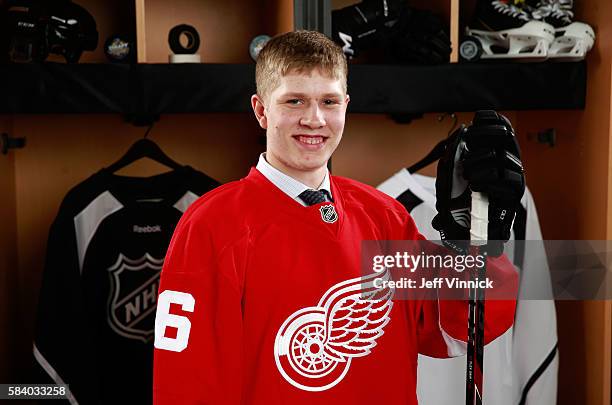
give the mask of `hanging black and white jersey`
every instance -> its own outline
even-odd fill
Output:
[[[186,166],[174,171],[146,178],[116,176],[103,169],[72,189],[65,198],[50,230],[45,267],[39,302],[34,352],[37,362],[55,382],[69,384],[71,404],[151,404],[154,320],[160,270],[174,229],[184,210],[201,195],[219,185],[216,181],[190,167]]]
[[[556,319],[554,300],[518,300],[514,326],[499,338],[485,346],[484,365],[485,374],[483,403],[487,405],[556,405],[558,361]],[[457,405],[465,395],[466,356],[446,359],[438,359],[419,355],[417,389],[419,403],[430,405]],[[411,214],[420,232],[430,240],[441,239],[438,233],[430,224],[436,213],[435,178],[410,173],[403,169],[379,185],[378,189],[401,202]],[[521,275],[519,288],[523,290],[535,285],[552,290],[548,265],[542,265],[543,245],[531,242],[512,244],[514,250],[507,249],[508,258],[520,269],[526,269]],[[530,192],[526,190],[521,202],[522,206],[514,223],[511,240],[541,241],[542,237],[534,202]]]

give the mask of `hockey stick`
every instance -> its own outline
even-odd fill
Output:
[[[475,286],[470,288],[469,294],[468,321],[467,361],[466,382],[466,405],[482,405],[484,374],[484,324],[485,302],[485,289]],[[478,268],[476,272],[471,272],[470,278],[472,281],[485,279],[486,267],[486,246],[488,238],[488,199],[485,194],[478,192],[472,192],[470,233],[471,245],[480,246],[478,254],[485,256],[483,266]]]

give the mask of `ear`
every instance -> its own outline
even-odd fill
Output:
[[[345,102],[348,106],[348,104],[350,101],[350,97],[347,93],[346,95]]]
[[[263,99],[259,95],[255,94],[251,98],[251,105],[257,120],[261,128],[267,129],[267,118],[265,114],[265,107],[263,103]]]

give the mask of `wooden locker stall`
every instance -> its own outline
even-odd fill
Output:
[[[0,359],[0,381],[7,382],[12,378],[14,359],[12,349],[18,336],[16,325],[18,310],[18,304],[16,291],[17,261],[15,237],[17,233],[15,217],[15,184],[14,155],[0,155],[0,215],[2,219],[0,229],[0,332]],[[0,117],[0,133],[8,134],[12,132],[11,120],[6,117]]]
[[[536,202],[544,239],[599,240],[612,239],[612,123],[612,83],[611,79],[612,43],[612,4],[604,1],[576,2],[575,20],[590,23],[596,31],[597,40],[587,59],[588,72],[586,108],[582,110],[503,111],[513,123],[521,146],[528,184]],[[558,404],[563,405],[585,404],[610,405],[611,380],[612,306],[611,301],[556,301],[560,361],[558,387]],[[349,114],[343,140],[333,159],[333,167],[336,174],[347,176],[375,186],[397,171],[419,160],[440,140],[445,137],[449,126],[448,119],[440,123],[436,114],[426,114],[423,119],[414,121],[408,125],[398,125],[387,116],[358,114]],[[450,14],[451,23],[461,20],[461,28],[467,22],[476,2],[461,0],[461,16]],[[537,142],[537,134],[549,128],[554,128],[557,133],[557,144],[553,147]],[[469,122],[473,113],[459,113],[459,122]],[[435,176],[435,164],[418,173]],[[444,8],[439,6],[440,2],[433,2],[432,8],[444,15]],[[342,6],[354,3],[346,0]],[[409,4],[421,5],[418,1]]]
[[[543,124],[556,129],[558,144],[552,148],[532,142],[523,149],[528,169],[538,175],[529,177],[534,196],[540,207],[540,219],[545,239],[612,240],[612,193],[612,128],[611,124],[612,90],[611,71],[612,51],[612,3],[605,1],[576,2],[576,20],[589,22],[594,28],[597,36],[595,46],[587,58],[588,68],[586,109],[571,111],[528,111],[517,113],[517,126],[523,137],[541,132]],[[560,362],[559,379],[559,404],[610,404],[611,380],[611,301],[557,301]]]
[[[146,128],[131,125],[118,115],[83,115],[51,115],[21,116],[13,118],[13,132],[27,137],[27,148],[14,153],[15,171],[15,193],[17,234],[13,236],[19,263],[17,270],[6,273],[18,277],[20,315],[20,339],[14,342],[15,359],[25,360],[30,356],[35,323],[36,309],[49,228],[58,211],[61,201],[70,189],[103,167],[113,163],[138,139],[143,137]],[[262,148],[257,123],[247,114],[212,114],[165,116],[154,126],[149,135],[169,156],[181,163],[190,165],[223,183],[241,177],[253,163]],[[167,171],[165,167],[145,158],[117,173],[126,176],[148,176]],[[18,361],[19,374],[27,378],[30,365],[27,361]]]
[[[100,168],[113,162],[136,140],[144,135],[146,127],[136,127],[126,122],[121,114],[0,114],[0,131],[27,138],[27,147],[0,156],[0,210],[3,220],[0,229],[0,329],[10,333],[0,333],[0,382],[28,382],[36,306],[49,227],[66,192]],[[544,237],[550,239],[612,239],[612,113],[612,50],[612,5],[605,0],[598,0],[587,4],[577,3],[576,18],[595,25],[598,36],[594,50],[589,54],[586,109],[582,110],[504,111],[514,124],[521,144],[529,185],[538,206]],[[267,0],[262,2],[182,0],[169,4],[160,0],[136,0],[128,6],[118,1],[81,0],[81,4],[96,16],[101,40],[97,52],[84,54],[82,62],[107,63],[100,46],[109,34],[124,32],[135,34],[139,63],[166,63],[168,59],[167,31],[178,23],[192,24],[199,30],[202,41],[200,52],[203,63],[250,63],[247,44],[254,35],[285,32],[293,28],[292,2],[288,0]],[[262,141],[263,133],[250,113],[217,113],[162,114],[149,135],[170,156],[181,163],[189,164],[223,183],[243,177],[265,147]],[[448,117],[439,122],[440,112],[430,112],[408,124],[398,124],[387,114],[368,114],[361,112],[348,114],[343,140],[333,158],[333,172],[375,186],[399,170],[420,159],[450,131],[452,120]],[[604,302],[557,302],[560,350],[559,404],[610,405],[610,301]],[[450,26],[459,27],[458,0],[437,0],[433,2],[415,1],[416,5],[435,10],[448,19]],[[165,169],[144,160],[119,173],[126,175],[151,175]],[[536,133],[553,126],[558,132],[557,145],[553,147],[538,143]],[[334,9],[352,4],[357,0],[333,0]],[[458,122],[469,122],[473,113],[458,113]],[[472,8],[474,1],[461,1],[462,13]],[[420,173],[435,176],[435,164]]]
[[[138,41],[138,63],[168,63],[168,56],[171,51],[168,46],[168,31],[176,25],[186,23],[193,26],[198,31],[201,41],[199,53],[203,63],[251,63],[248,45],[253,37],[264,34],[272,36],[292,29],[293,10],[291,1],[267,0],[249,4],[239,0],[217,2],[210,0],[201,1],[195,0],[181,0],[170,3],[157,0],[136,0]]]
[[[70,189],[103,167],[117,160],[135,141],[144,136],[147,126],[132,126],[123,114],[0,114],[0,132],[27,138],[27,148],[19,150],[11,150],[7,156],[0,155],[0,191],[5,198],[0,203],[0,214],[6,215],[0,233],[0,304],[0,330],[9,332],[0,332],[0,382],[31,382],[33,365],[32,348],[37,305],[49,229],[63,198]],[[262,132],[250,113],[210,113],[206,114],[165,114],[155,123],[148,137],[154,141],[172,158],[204,172],[222,183],[241,178],[255,162],[265,148]],[[230,15],[239,10],[242,19],[251,18],[250,31],[244,30],[241,38],[242,47],[213,47],[208,57],[218,63],[247,62],[249,38],[262,32],[277,33],[279,24],[289,24],[287,17],[292,10],[281,4],[275,8],[275,1],[268,1],[270,10],[275,10],[263,24],[260,20],[259,7],[236,1],[225,4],[224,12]],[[114,33],[135,31],[136,19],[134,10],[111,2],[109,10],[100,2],[90,0],[80,3],[96,16],[100,38],[98,50],[83,55],[81,63],[108,63],[102,51],[103,38]],[[216,2],[185,2],[178,18],[187,23],[195,15],[203,27],[215,27],[219,20],[218,12],[205,13],[201,10],[216,10]],[[145,158],[117,173],[126,176],[150,176],[168,169]],[[167,38],[152,43],[152,55],[166,55],[160,62],[167,63]],[[160,11],[163,2],[147,1],[149,8]],[[63,61],[55,55],[51,60]]]

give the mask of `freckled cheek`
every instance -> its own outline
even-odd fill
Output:
[[[299,119],[296,119],[290,115],[284,114],[280,114],[270,118],[269,122],[271,127],[278,131],[295,126],[295,122],[299,122]]]
[[[287,117],[286,117],[281,120],[275,122],[274,129],[282,136],[286,134],[284,133],[289,133],[293,130],[292,129],[298,126],[299,121],[287,119]]]
[[[290,125],[291,124],[299,123],[303,116],[303,115],[300,111],[296,110],[294,111],[292,110],[283,115],[283,120],[284,122]]]
[[[335,115],[331,115],[327,118],[326,122],[329,127],[334,133],[339,135],[339,134],[343,129],[345,121],[344,115],[340,115],[334,114]]]

